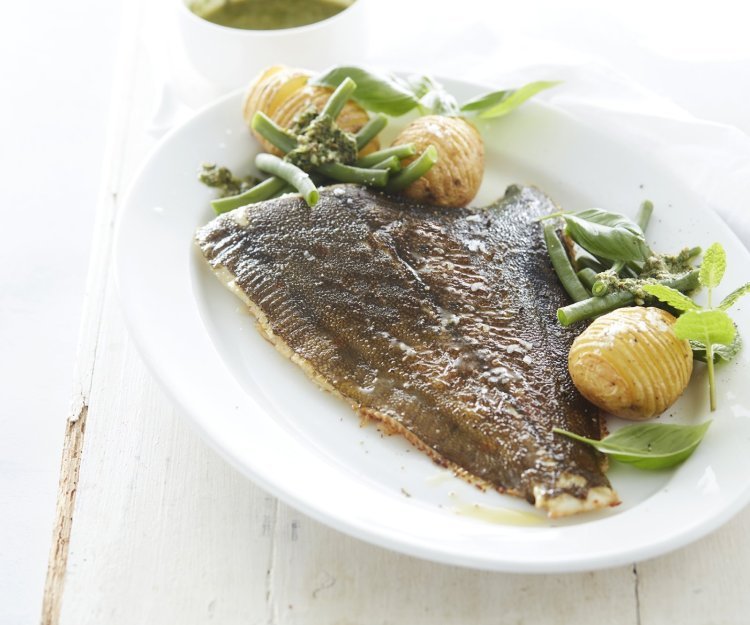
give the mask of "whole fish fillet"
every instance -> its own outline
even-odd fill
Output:
[[[196,244],[218,277],[249,306],[262,333],[319,384],[348,401],[361,415],[379,420],[387,431],[401,433],[436,461],[475,483],[522,497],[556,517],[619,503],[603,471],[601,455],[589,446],[551,432],[556,426],[594,439],[601,436],[598,414],[576,391],[567,373],[567,354],[575,334],[556,323],[556,309],[568,302],[550,263],[536,218],[554,210],[550,199],[534,188],[510,187],[502,200],[482,209],[450,209],[421,206],[352,184],[322,188],[319,202],[311,208],[296,194],[250,205],[218,217],[197,231]]]

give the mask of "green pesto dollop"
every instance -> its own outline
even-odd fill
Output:
[[[643,269],[637,278],[625,278],[621,277],[611,270],[605,271],[596,275],[597,282],[606,287],[605,293],[611,293],[619,291],[626,291],[633,295],[637,304],[641,305],[651,296],[643,290],[645,285],[661,283],[666,280],[682,277],[693,269],[691,261],[696,255],[696,248],[685,248],[676,255],[662,254],[655,254],[649,257],[644,263]]]
[[[312,107],[301,113],[292,126],[291,132],[297,136],[298,146],[286,154],[285,159],[304,170],[309,172],[322,165],[330,163],[338,163],[348,165],[352,164],[356,161],[357,153],[357,145],[355,136],[351,133],[344,131],[328,115],[319,115],[315,109]]]
[[[676,255],[660,254],[653,255],[646,260],[640,278],[666,279],[676,274],[684,274],[692,269],[692,259],[696,256],[697,248],[685,248]]]
[[[331,17],[345,10],[352,2],[344,0],[200,0],[195,0],[189,4],[190,10],[203,19],[222,26],[250,30],[272,30],[298,27],[318,22]]]
[[[198,177],[200,182],[219,191],[218,197],[220,198],[238,195],[255,186],[259,181],[255,178],[250,176],[242,178],[237,177],[227,167],[220,167],[212,163],[203,163]]]

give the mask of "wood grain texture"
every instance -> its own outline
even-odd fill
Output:
[[[327,622],[363,625],[380,625],[384,623],[407,623],[411,625],[458,624],[600,624],[605,613],[608,625],[636,625],[637,619],[632,567],[621,567],[607,571],[562,575],[521,575],[485,572],[431,563],[369,545],[328,528],[282,504],[276,529],[273,573],[274,623],[309,625]]]
[[[668,555],[639,564],[639,598],[642,616],[640,625],[660,625],[664,623],[688,623],[692,625],[745,625],[750,622],[750,542],[747,538],[750,527],[750,508],[746,508],[720,530],[686,547]]]
[[[126,134],[126,118],[123,113],[128,102],[128,84],[134,75],[136,41],[133,35],[139,18],[140,4],[127,2],[122,21],[123,26],[119,48],[115,84],[99,194],[89,270],[86,286],[86,300],[84,306],[73,381],[73,398],[64,436],[56,515],[42,605],[42,625],[56,625],[59,621],[68,563],[69,548],[88,414],[88,403],[93,381],[106,283],[108,279],[112,240],[112,223],[117,197],[112,185],[117,176],[122,160],[122,149]]]
[[[99,346],[103,362],[98,366],[90,405],[87,449],[101,449],[102,453],[86,453],[82,464],[61,621],[62,625],[90,623],[257,623],[267,621],[268,571],[270,566],[276,502],[250,484],[213,453],[174,410],[155,385],[126,336],[119,313],[110,292]]]

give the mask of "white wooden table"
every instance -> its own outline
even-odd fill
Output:
[[[116,73],[114,104],[104,161],[74,387],[75,401],[67,422],[56,520],[41,621],[46,625],[203,623],[342,624],[526,623],[736,625],[750,623],[750,508],[707,538],[662,558],[604,571],[563,575],[521,575],[479,572],[430,563],[377,548],[322,526],[269,496],[218,458],[167,400],[145,368],[125,330],[111,279],[112,226],[124,191],[155,139],[147,133],[155,89],[149,70],[150,62],[139,34],[148,18],[147,3],[127,2],[122,20],[123,38]],[[750,128],[750,119],[737,117],[737,107],[727,107],[724,119]],[[696,114],[712,113],[716,103],[707,98],[694,105]],[[636,78],[649,82],[648,69]]]

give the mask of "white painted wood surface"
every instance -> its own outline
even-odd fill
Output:
[[[42,0],[35,2],[3,2],[0,23],[0,76],[2,80],[0,107],[0,169],[3,173],[0,192],[0,396],[0,624],[23,625],[38,621],[48,559],[51,528],[54,520],[62,441],[71,393],[71,379],[78,340],[94,218],[100,182],[117,38],[119,0],[78,0],[74,3]]]
[[[123,192],[153,141],[145,132],[154,92],[147,70],[149,62],[137,35],[145,17],[135,1],[127,3],[117,75],[117,104],[111,118],[107,162],[98,212],[76,382],[77,403],[70,416],[69,431],[79,432],[62,467],[67,480],[60,505],[43,618],[44,625],[129,624],[316,624],[379,625],[388,623],[563,624],[654,625],[672,622],[684,625],[747,624],[750,620],[750,509],[711,536],[673,554],[636,565],[582,574],[533,576],[479,572],[426,562],[380,549],[331,530],[275,500],[241,476],[213,453],[175,410],[145,368],[128,337],[117,304],[110,272],[112,227]]]

